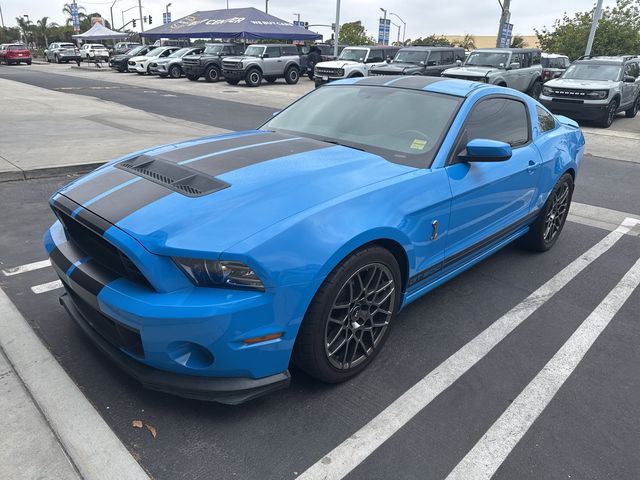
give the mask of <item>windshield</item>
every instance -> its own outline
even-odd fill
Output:
[[[563,69],[565,66],[564,59],[563,57],[551,58],[544,58],[544,56],[541,60],[541,66],[544,68],[554,68]]]
[[[414,90],[354,85],[319,88],[281,112],[260,128],[314,138],[343,145],[377,154],[393,162],[424,168],[429,166],[449,125],[461,102],[460,98],[447,95]]]
[[[339,60],[353,61],[358,62],[364,62],[368,51],[369,50],[363,49],[345,48],[339,56]]]
[[[586,80],[616,81],[619,79],[621,71],[621,67],[617,65],[589,64],[576,64],[569,67],[562,76],[561,78],[567,79]]]
[[[400,50],[392,61],[397,62],[416,64],[426,61],[427,53],[428,52],[404,50]]]
[[[159,47],[154,49],[153,49],[146,53],[145,55],[148,57],[153,57],[158,56],[166,49],[163,47]]]
[[[139,46],[135,48],[126,53],[129,55],[135,56],[136,55],[144,48],[146,48],[143,46]]]
[[[465,62],[465,66],[483,66],[497,68],[504,68],[508,63],[509,57],[509,53],[487,52],[471,52]]]
[[[261,46],[250,46],[248,47],[247,47],[244,53],[245,57],[246,56],[258,57],[264,53],[265,47]]]
[[[169,55],[169,57],[176,58],[182,57],[183,56],[188,52],[192,50],[191,46],[187,48],[183,48],[176,51],[175,51]]]
[[[75,45],[73,44],[68,43],[64,44],[60,44],[60,48],[75,48]]]
[[[217,54],[221,53],[223,49],[223,45],[211,45],[206,47],[204,51],[205,54],[211,54],[209,55]]]

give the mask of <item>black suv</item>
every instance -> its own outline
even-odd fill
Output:
[[[244,48],[242,44],[234,43],[216,43],[214,44],[207,44],[204,52],[200,55],[188,55],[182,58],[182,69],[188,79],[192,81],[197,81],[202,75],[207,82],[216,82],[222,79],[222,58],[229,56],[235,56],[243,54]]]
[[[123,54],[112,56],[109,61],[109,67],[120,72],[128,72],[128,60],[136,56],[144,56],[150,51],[156,48],[156,46],[148,45],[146,46],[139,46],[134,48]]]
[[[444,70],[458,66],[465,58],[465,52],[463,48],[457,47],[414,46],[412,47],[402,48],[395,56],[393,60],[390,64],[384,65],[371,69],[369,75],[407,75],[440,76]]]

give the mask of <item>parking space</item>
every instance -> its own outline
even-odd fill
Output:
[[[444,478],[455,468],[494,425],[545,366],[607,297],[640,256],[639,226],[614,238],[609,230],[585,225],[584,217],[571,216],[559,244],[547,254],[530,254],[513,245],[408,307],[399,317],[392,336],[372,366],[348,383],[332,386],[320,384],[294,369],[292,387],[238,407],[186,400],[141,389],[94,349],[58,304],[59,289],[56,284],[34,289],[57,280],[54,271],[44,263],[41,234],[53,219],[46,203],[47,196],[70,178],[52,178],[1,185],[6,204],[0,215],[0,262],[0,285],[117,435],[153,478],[341,478]],[[495,478],[633,478],[639,467],[636,452],[640,429],[637,402],[640,385],[636,374],[640,293],[636,290],[610,323],[540,416],[531,417],[531,427],[517,444],[508,448]],[[638,164],[586,156],[574,198],[583,213],[593,206],[621,211],[621,217],[640,212],[640,201],[633,186]],[[549,297],[532,307],[528,297],[552,278],[560,278]],[[479,355],[474,338],[492,328],[496,346]],[[413,396],[408,404],[402,400],[419,385],[428,385],[435,397]],[[529,308],[512,331],[500,328],[501,321]],[[157,439],[130,424],[138,419],[157,428]],[[393,413],[394,422],[383,422],[381,429],[372,428],[385,411]],[[339,447],[360,439],[360,444],[346,457]],[[453,357],[459,370],[448,368]],[[592,222],[605,220],[593,214]],[[626,195],[605,194],[619,190]]]

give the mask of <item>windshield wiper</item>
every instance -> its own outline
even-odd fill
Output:
[[[350,148],[361,151],[365,151],[364,149],[356,147],[333,140],[329,140],[323,139],[323,142],[332,144],[345,147]]]

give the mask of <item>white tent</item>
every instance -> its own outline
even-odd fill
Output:
[[[127,33],[114,31],[107,28],[100,23],[95,23],[89,30],[81,34],[76,34],[71,37],[83,40],[105,40],[112,39],[127,38],[129,34]]]

